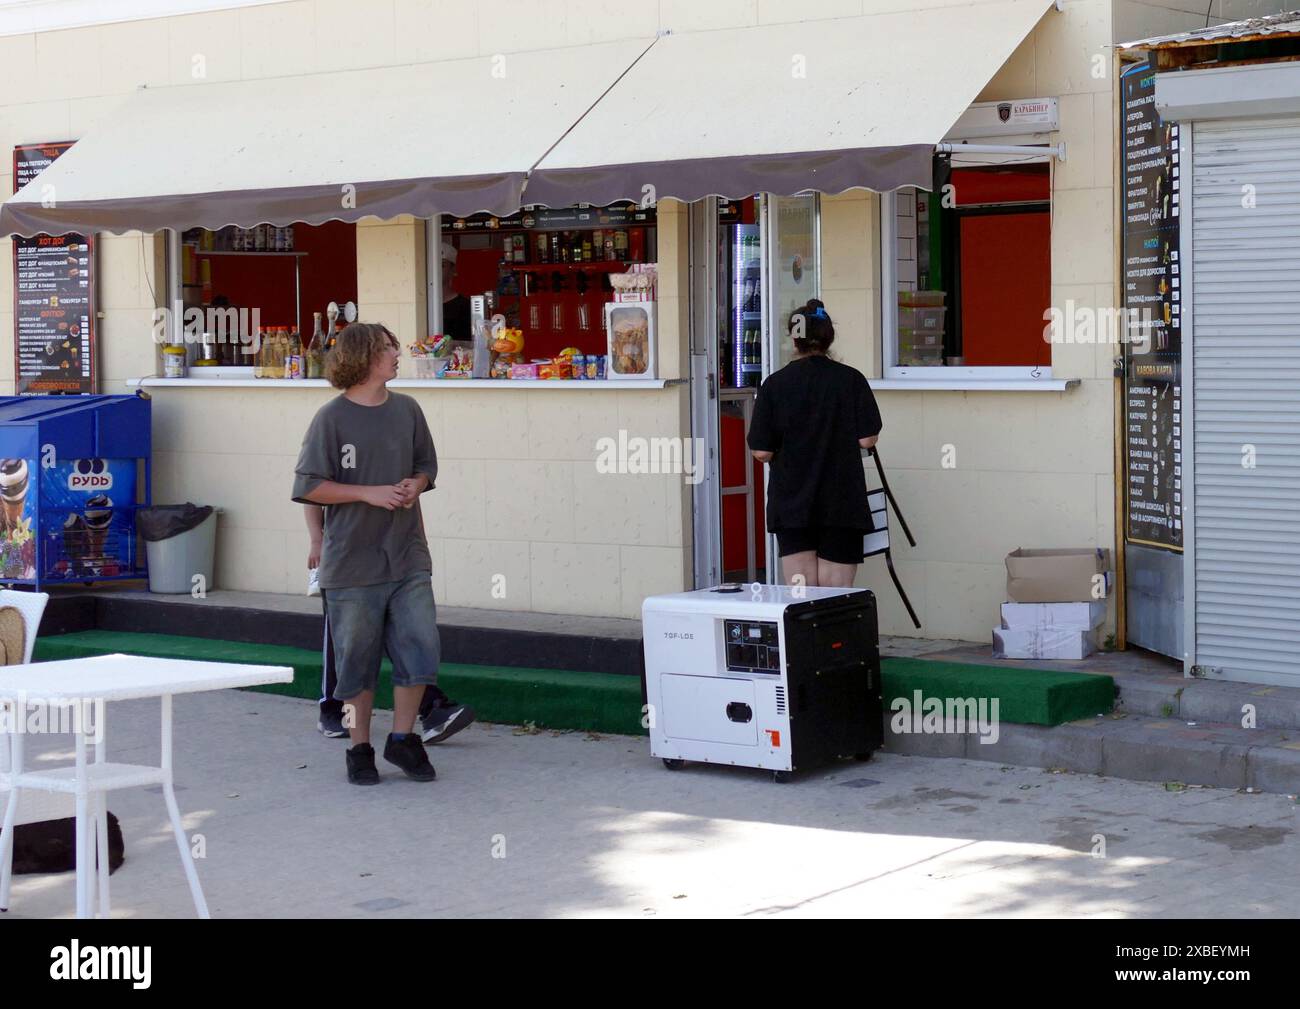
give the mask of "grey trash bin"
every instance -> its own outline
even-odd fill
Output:
[[[160,506],[140,509],[137,515],[138,528],[145,541],[150,592],[164,594],[189,594],[196,586],[195,575],[202,576],[202,584],[205,592],[213,587],[213,577],[217,512],[209,506],[186,505]]]

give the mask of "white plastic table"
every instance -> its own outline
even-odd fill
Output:
[[[81,724],[75,738],[76,762],[71,766],[31,771],[23,770],[23,731],[11,732],[12,772],[0,780],[11,789],[0,836],[0,908],[8,909],[14,822],[21,789],[72,793],[76,799],[76,901],[78,918],[89,917],[95,883],[98,878],[99,917],[109,916],[106,792],[118,788],[161,785],[182,863],[199,917],[210,918],[174,794],[172,760],[172,696],[178,694],[291,682],[294,671],[287,667],[181,660],[114,654],[77,659],[0,667],[0,701],[12,701],[19,713],[38,703],[53,710],[85,705],[95,707],[102,716],[106,702],[154,697],[161,698],[161,767],[108,762],[105,724]],[[90,836],[92,826],[97,829],[98,874]],[[95,762],[87,764],[86,745],[95,745]]]

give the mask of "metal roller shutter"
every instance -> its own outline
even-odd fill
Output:
[[[1196,122],[1192,138],[1192,363],[1193,485],[1194,662],[1207,677],[1300,686],[1300,118]]]

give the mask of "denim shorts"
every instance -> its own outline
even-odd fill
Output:
[[[429,572],[415,573],[400,581],[357,587],[323,589],[328,608],[330,628],[337,667],[336,700],[346,701],[365,691],[375,689],[385,650],[392,662],[394,687],[435,685],[440,658],[440,640],[436,622],[436,609]]]

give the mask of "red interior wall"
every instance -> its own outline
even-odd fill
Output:
[[[756,549],[756,566],[761,569],[765,563],[765,524],[762,464],[753,459],[746,446],[743,418],[725,412],[720,418],[720,479],[723,487],[742,485],[744,481],[744,465],[752,466],[755,493],[754,498]],[[747,564],[745,499],[742,495],[726,495],[721,498],[722,538],[722,555],[724,571],[744,570]]]
[[[308,253],[300,259],[301,317],[295,322],[304,334],[312,333],[312,312],[323,312],[330,301],[357,301],[357,269],[355,224],[340,222],[329,222],[319,226],[296,225],[294,229],[295,250]],[[213,296],[225,294],[236,307],[258,308],[263,326],[286,326],[294,324],[294,260],[288,257],[244,256],[210,257]],[[367,315],[365,306],[358,306],[363,321],[381,321],[393,325],[396,320],[374,320]]]
[[[950,180],[958,206],[981,204],[1034,201],[1047,202],[1050,198],[1050,175],[1044,168],[1025,166],[1018,169],[954,169]]]
[[[990,366],[1051,365],[1051,346],[1043,339],[1044,313],[1050,304],[1050,214],[1043,212],[963,216],[960,220],[959,247],[961,279],[961,316],[963,357],[967,366]]]

